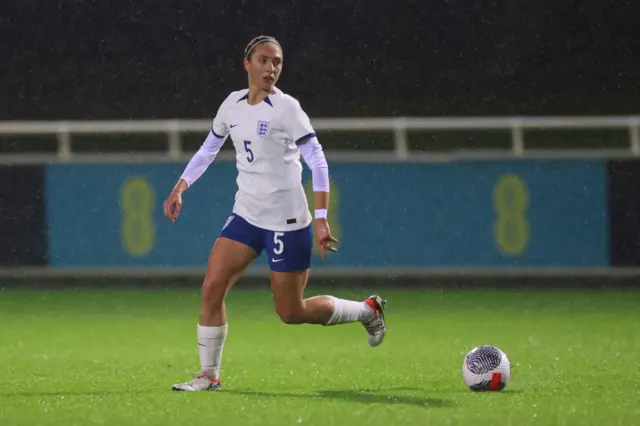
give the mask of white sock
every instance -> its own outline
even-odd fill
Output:
[[[228,325],[218,326],[202,326],[198,323],[197,328],[198,346],[202,372],[206,373],[211,378],[216,379],[220,379],[220,368],[223,348],[227,333]]]
[[[352,301],[329,296],[332,300],[334,305],[334,311],[327,325],[333,325],[361,321],[366,321],[371,319],[374,317],[375,313],[371,307],[366,303],[362,301]]]

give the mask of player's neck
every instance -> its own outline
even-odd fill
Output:
[[[247,98],[247,103],[251,105],[256,105],[264,101],[264,100],[268,95],[269,93],[259,88],[254,86],[250,86]]]

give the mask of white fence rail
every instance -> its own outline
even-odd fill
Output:
[[[541,151],[527,147],[525,135],[526,130],[565,129],[569,130],[590,129],[620,129],[628,131],[629,143],[627,148],[608,151],[617,156],[640,156],[640,116],[610,116],[606,117],[513,117],[491,118],[325,118],[312,120],[313,127],[319,131],[372,131],[389,132],[394,135],[394,157],[388,152],[374,154],[352,153],[354,159],[361,161],[364,157],[403,161],[416,159],[428,161],[436,155],[410,152],[407,132],[419,130],[503,130],[511,133],[511,148],[503,151],[501,155],[516,156],[535,155]],[[171,119],[155,120],[60,121],[0,121],[0,136],[21,135],[56,135],[57,153],[41,156],[30,154],[0,154],[0,162],[7,163],[26,161],[103,161],[110,156],[73,153],[72,139],[73,135],[90,134],[166,134],[168,150],[159,154],[134,154],[140,159],[181,160],[186,156],[182,144],[183,133],[202,132],[203,136],[210,130],[211,120]],[[532,269],[502,269],[460,270],[419,268],[413,269],[391,270],[382,268],[363,271],[357,270],[350,271],[336,270],[317,271],[314,275],[328,277],[345,275],[382,277],[395,276],[513,276],[630,276],[635,277],[640,276],[640,268]],[[97,277],[192,275],[200,277],[202,272],[200,268],[172,270],[160,269],[78,269],[58,270],[47,267],[37,268],[22,267],[18,268],[0,268],[0,277],[27,278],[31,276],[60,277],[68,276]],[[268,272],[260,268],[250,271],[252,275],[264,276]],[[126,161],[134,155],[120,155],[112,161]],[[566,152],[566,156],[587,155],[579,151]],[[472,152],[469,156],[476,158],[487,154]],[[341,152],[336,155],[349,159],[349,153]],[[555,150],[547,155],[557,156],[562,154]],[[495,157],[496,151],[488,153],[489,158]],[[603,155],[602,150],[596,150],[595,155]]]
[[[629,133],[629,147],[621,154],[629,156],[640,156],[640,116],[596,116],[594,117],[508,117],[492,118],[480,117],[458,118],[410,118],[406,117],[390,118],[321,118],[312,120],[313,127],[319,131],[382,131],[393,132],[394,138],[395,156],[397,160],[407,160],[410,154],[407,132],[411,130],[505,130],[511,132],[511,147],[509,155],[516,156],[523,156],[527,150],[524,132],[529,129],[627,129]],[[0,122],[0,135],[57,135],[57,160],[69,161],[76,157],[72,149],[72,135],[81,134],[165,133],[168,139],[168,158],[176,160],[184,156],[182,145],[182,134],[186,132],[207,132],[211,126],[211,119],[159,119],[155,120],[61,121],[10,121]]]

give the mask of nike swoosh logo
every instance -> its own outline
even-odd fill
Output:
[[[230,125],[230,128],[233,128],[239,125],[240,124],[236,124],[234,125]]]
[[[283,261],[285,259],[278,259],[272,258],[272,262],[276,263],[279,262]]]

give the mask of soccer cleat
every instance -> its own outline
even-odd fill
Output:
[[[221,384],[219,379],[213,379],[209,377],[204,373],[201,372],[196,374],[194,379],[186,383],[176,384],[172,386],[172,391],[217,391],[221,390]]]
[[[372,295],[364,301],[374,310],[375,314],[371,320],[362,322],[368,333],[368,342],[370,346],[374,347],[381,344],[386,334],[386,328],[384,314],[384,308],[387,301],[376,295]]]

